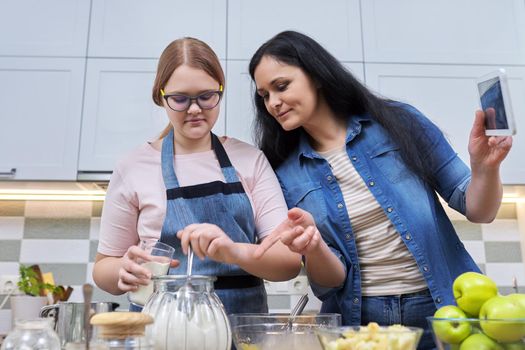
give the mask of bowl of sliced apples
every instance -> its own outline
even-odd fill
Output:
[[[325,328],[320,328],[316,330],[320,342],[324,350],[416,350],[421,337],[423,333],[423,329],[414,327],[407,327],[399,325],[387,326],[380,326],[376,323],[371,322],[366,326],[352,326]]]

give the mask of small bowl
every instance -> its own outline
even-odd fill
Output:
[[[442,350],[459,349],[459,345],[463,343],[463,348],[474,349],[520,349],[525,350],[525,318],[513,319],[494,319],[454,318],[444,318],[426,317],[432,331],[433,337],[438,349]]]
[[[288,324],[289,314],[233,314],[229,316],[234,344],[238,350],[288,350],[292,349],[311,350],[322,350],[314,330],[323,327],[336,327],[341,325],[341,315],[337,314],[309,314],[300,315],[295,318],[290,327]]]
[[[378,350],[416,350],[421,337],[423,333],[423,329],[414,327],[406,327],[398,325],[392,326],[379,326],[375,323],[371,323],[367,326],[348,326],[342,327],[317,329],[316,332],[324,350],[353,350],[357,349]]]

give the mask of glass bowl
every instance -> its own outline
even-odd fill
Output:
[[[341,315],[337,314],[307,314],[296,316],[292,323],[288,322],[290,314],[231,314],[229,316],[234,344],[238,350],[288,350],[292,349],[311,350],[322,350],[314,330],[323,327],[337,327],[341,325]]]
[[[380,326],[376,323],[371,323],[367,326],[351,326],[317,329],[316,332],[323,349],[326,350],[359,350],[363,349],[370,350],[416,350],[418,344],[423,333],[423,328],[407,327],[398,325],[390,326]]]
[[[461,349],[475,349],[516,350],[520,349],[525,350],[525,318],[513,319],[502,319],[444,318],[426,317],[432,331],[433,337],[438,349],[445,350],[459,349],[461,344]]]

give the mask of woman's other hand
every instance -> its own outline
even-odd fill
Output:
[[[263,256],[266,251],[277,242],[280,241],[292,251],[302,255],[306,255],[315,250],[319,247],[319,243],[322,241],[320,233],[317,229],[314,219],[310,213],[299,208],[293,208],[288,211],[288,217],[267,236],[262,241],[255,251],[253,256],[257,259]]]
[[[488,109],[486,113],[480,110],[476,111],[476,114],[472,130],[471,131],[469,140],[468,149],[470,156],[471,167],[473,171],[478,171],[498,169],[501,163],[506,157],[512,146],[512,136],[489,136],[485,135],[485,118],[491,119],[490,113],[495,111],[494,110]]]

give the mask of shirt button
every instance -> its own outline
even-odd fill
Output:
[[[375,185],[375,182],[374,181],[370,181],[369,183],[369,187],[370,185],[371,187]]]
[[[332,176],[329,175],[326,177],[327,181],[331,181],[332,180]]]
[[[392,207],[388,207],[387,210],[387,212],[391,213],[393,210],[393,208]]]
[[[428,272],[429,270],[428,266],[424,266],[423,269],[424,272]]]
[[[350,240],[351,239],[351,235],[350,234],[346,234],[345,236],[347,240]]]
[[[343,204],[342,203],[338,203],[337,206],[339,209],[343,208]]]
[[[352,156],[351,159],[352,161],[356,161],[357,159],[357,157],[356,156]]]
[[[441,303],[441,298],[437,297],[439,298],[436,298],[436,302],[439,303]]]
[[[358,299],[357,297],[353,299],[353,303],[356,304],[360,303],[359,302],[359,297]]]
[[[410,240],[411,238],[411,236],[408,232],[405,236],[406,241],[407,240]]]

